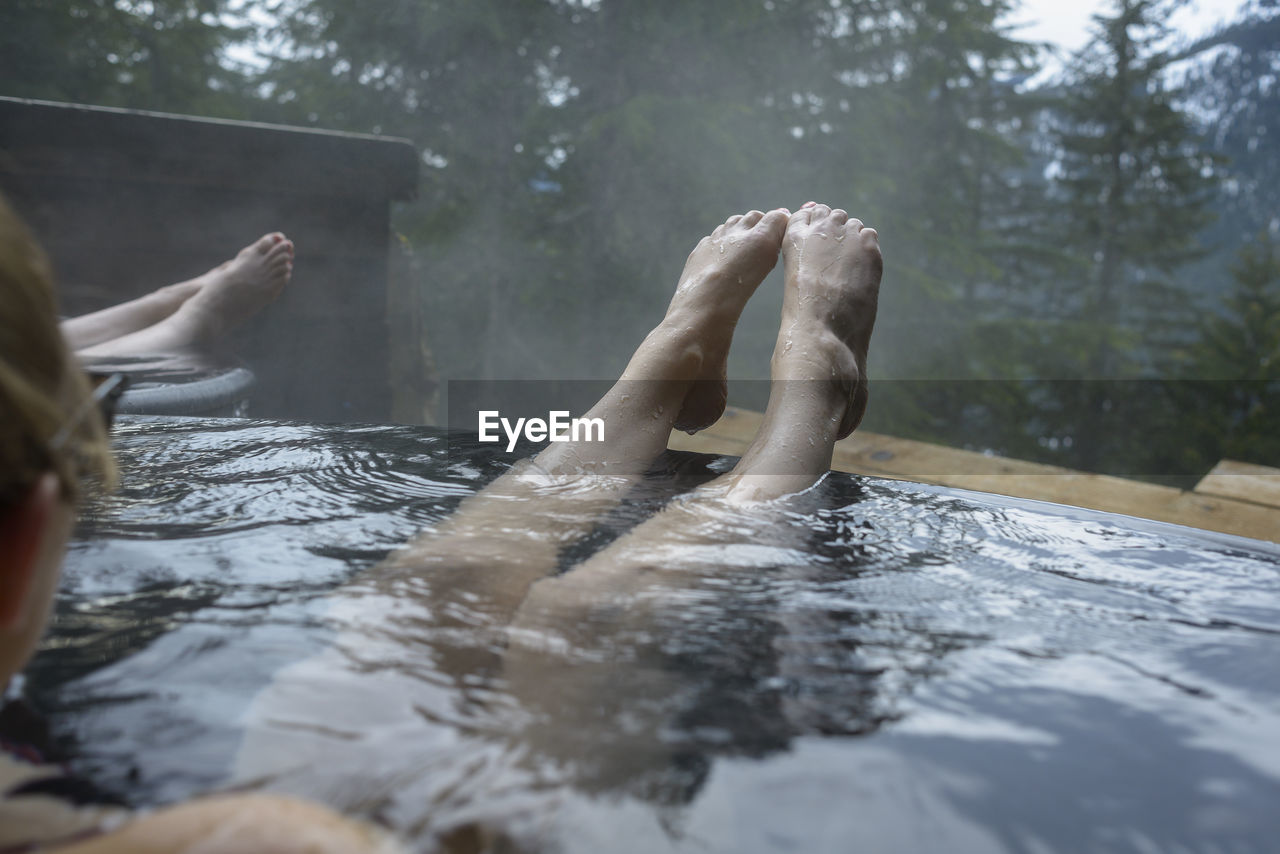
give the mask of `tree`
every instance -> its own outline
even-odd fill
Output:
[[[1013,37],[1002,24],[1014,4],[896,0],[884,3],[840,3],[830,36],[835,85],[821,90],[834,107],[805,124],[808,135],[857,153],[849,167],[833,173],[842,195],[860,201],[885,235],[890,264],[875,355],[875,366],[897,378],[925,379],[881,386],[868,426],[896,434],[987,448],[1006,444],[1009,422],[974,416],[978,409],[990,408],[1006,389],[974,379],[999,380],[1020,374],[1022,366],[997,335],[984,334],[995,326],[1026,322],[1026,306],[1042,300],[1041,247],[1050,245],[1041,224],[1051,222],[1030,146],[1036,118],[1046,99],[1021,85],[1035,72],[1035,46]]]
[[[228,0],[70,0],[53,4],[40,0],[8,0],[0,6],[0,93],[12,96],[227,117],[242,116],[247,95],[242,70],[228,58],[227,49],[249,37],[249,27],[232,22]]]
[[[1200,394],[1198,398],[1184,401],[1184,411],[1198,416],[1199,446],[1204,449],[1203,467],[1207,468],[1223,457],[1280,467],[1280,248],[1265,234],[1242,247],[1232,268],[1232,288],[1224,300],[1224,313],[1208,315],[1203,324],[1204,334],[1193,350],[1198,383],[1191,384]]]
[[[538,175],[545,170],[538,153],[546,148],[539,124],[550,95],[544,71],[556,48],[554,39],[565,10],[542,0],[478,0],[466,3],[422,2],[393,4],[374,15],[355,0],[288,0],[269,7],[276,20],[274,57],[259,82],[267,97],[261,115],[271,120],[409,137],[420,151],[425,169],[420,200],[400,210],[394,225],[414,252],[414,272],[445,377],[491,377],[505,374],[502,355],[515,352],[521,366],[539,368],[522,321],[536,307],[536,285],[549,281],[556,247],[541,242],[540,227],[549,206]]]
[[[579,347],[575,361],[600,376],[617,373],[629,355],[627,347],[660,318],[686,255],[696,240],[733,212],[803,203],[792,177],[799,165],[831,171],[795,157],[785,111],[777,104],[807,80],[808,54],[799,48],[813,40],[813,1],[752,4],[715,0],[692,4],[676,0],[640,4],[602,2],[574,14],[553,70],[570,94],[557,109],[544,111],[556,149],[564,155],[554,171],[562,217],[553,219],[544,240],[563,245],[561,294],[597,309],[565,318]],[[758,327],[748,318],[738,327],[734,357],[749,354],[753,372],[764,371],[776,329],[776,315]]]
[[[1190,119],[1176,104],[1180,93],[1164,73],[1173,55],[1164,48],[1169,34],[1163,23],[1178,4],[1146,0],[1116,0],[1111,14],[1095,16],[1095,37],[1074,63],[1056,134],[1058,172],[1053,189],[1062,206],[1061,241],[1088,264],[1088,277],[1074,283],[1077,295],[1066,306],[1085,348],[1058,352],[1081,382],[1075,402],[1074,442],[1082,468],[1131,467],[1150,448],[1146,437],[1163,435],[1134,422],[1121,432],[1107,426],[1107,414],[1119,401],[1107,382],[1122,378],[1161,378],[1173,370],[1172,355],[1194,335],[1194,315],[1188,292],[1177,283],[1172,274],[1202,253],[1195,236],[1211,218],[1206,207],[1216,187],[1213,157],[1203,150]]]

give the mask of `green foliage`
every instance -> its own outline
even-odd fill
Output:
[[[228,23],[227,0],[65,0],[56,3],[43,0],[8,0],[0,6],[0,93],[12,96],[220,116],[240,115],[245,80],[226,58],[225,50],[247,34],[243,27]]]
[[[1196,413],[1196,443],[1209,466],[1222,457],[1274,466],[1280,458],[1280,248],[1264,235],[1242,247],[1231,270],[1233,287],[1226,297],[1224,313],[1207,317],[1203,323],[1203,334],[1193,349],[1197,382],[1189,384],[1196,397],[1185,401],[1189,411]]]
[[[910,380],[877,389],[868,428],[1063,464],[1121,472],[1186,472],[1212,461],[1217,436],[1241,458],[1265,459],[1273,447],[1242,402],[1210,406],[1230,427],[1184,422],[1188,403],[1157,382],[1122,386],[1079,381],[1170,377],[1238,368],[1253,356],[1229,348],[1264,336],[1257,316],[1272,310],[1254,256],[1241,256],[1235,301],[1215,322],[1197,323],[1197,294],[1230,288],[1225,270],[1200,260],[1212,202],[1228,227],[1247,221],[1255,232],[1275,216],[1276,162],[1264,140],[1276,134],[1272,0],[1256,0],[1239,25],[1175,56],[1162,26],[1176,2],[1121,0],[1096,20],[1095,38],[1058,83],[1031,89],[1037,50],[1004,29],[1016,0],[698,0],[488,0],[361,3],[356,0],[11,0],[0,7],[0,93],[255,119],[409,137],[423,154],[420,198],[396,212],[443,377],[612,377],[662,311],[690,246],[731,213],[822,199],[879,228],[888,265],[872,362],[873,376]],[[1216,150],[1228,154],[1232,193],[1218,193],[1224,160],[1208,152],[1185,108],[1189,91],[1172,86],[1169,64],[1214,45],[1229,46],[1189,90],[1221,116]],[[777,324],[778,282],[766,282],[735,334],[734,371],[764,377]],[[252,46],[268,55],[264,68],[236,63]]]
[[[1112,376],[1128,368],[1114,338],[1127,327],[1152,326],[1177,320],[1166,312],[1151,318],[1165,300],[1179,300],[1178,287],[1165,277],[1202,253],[1194,237],[1211,219],[1205,207],[1217,186],[1211,174],[1215,159],[1203,149],[1188,117],[1175,106],[1180,92],[1169,85],[1163,73],[1171,57],[1158,45],[1169,36],[1161,22],[1181,3],[1157,3],[1150,0],[1117,0],[1114,16],[1098,16],[1096,41],[1080,56],[1062,110],[1062,122],[1056,135],[1061,173],[1055,182],[1065,213],[1060,239],[1081,257],[1095,259],[1080,293],[1080,312],[1095,319],[1100,336],[1088,364],[1093,375]]]
[[[1204,150],[1189,117],[1176,106],[1181,93],[1171,85],[1166,70],[1172,56],[1164,48],[1170,36],[1163,23],[1180,3],[1149,0],[1116,0],[1110,13],[1095,16],[1095,37],[1071,67],[1053,134],[1056,174],[1050,194],[1060,211],[1056,240],[1079,261],[1058,309],[1085,334],[1072,345],[1053,349],[1069,375],[1078,378],[1066,409],[1073,416],[1074,464],[1085,469],[1129,473],[1160,470],[1155,460],[1168,458],[1165,406],[1160,398],[1127,408],[1129,416],[1116,430],[1114,380],[1171,379],[1176,351],[1195,335],[1193,299],[1173,274],[1203,253],[1194,236],[1211,220],[1207,207],[1216,188],[1213,156]]]

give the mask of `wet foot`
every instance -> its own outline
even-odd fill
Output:
[[[624,379],[694,380],[693,385],[685,395],[673,427],[692,432],[712,425],[725,409],[727,357],[734,329],[748,299],[775,265],[789,213],[782,208],[765,213],[755,211],[733,216],[698,243],[690,254],[663,321],[647,337],[624,375]]]
[[[291,277],[295,247],[282,233],[276,232],[264,236],[241,250],[236,256],[195,279],[172,286],[177,293],[190,293],[177,315],[189,329],[194,343],[202,343],[217,337],[255,314],[277,297]]]
[[[840,419],[834,438],[846,438],[862,420],[867,404],[867,354],[875,318],[882,265],[877,232],[842,210],[810,203],[790,217],[781,250],[784,262],[785,288],[780,331],[773,357],[772,374],[773,380],[834,380],[824,384],[820,393],[832,397],[832,421]]]

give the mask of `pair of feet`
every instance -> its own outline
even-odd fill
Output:
[[[177,352],[212,343],[272,302],[289,282],[293,270],[294,244],[281,233],[277,232],[264,235],[238,252],[234,257],[198,277],[162,288],[138,299],[65,322],[62,329],[73,349],[86,357],[120,357]]]
[[[810,202],[793,214],[784,209],[733,216],[700,241],[689,256],[664,320],[642,343],[622,379],[693,381],[682,400],[674,427],[692,431],[712,425],[723,412],[726,401],[726,362],[733,331],[747,301],[782,255],[785,269],[785,296],[771,373],[773,380],[808,381],[806,395],[827,398],[798,407],[811,413],[839,406],[834,439],[848,435],[861,420],[866,406],[866,361],[882,266],[877,233],[842,210]],[[125,356],[170,352],[210,343],[275,299],[291,278],[295,246],[279,232],[264,235],[228,261],[194,279],[164,288],[138,300],[67,322],[64,327],[73,347],[86,356]],[[779,410],[795,409],[781,400]]]
[[[882,263],[877,232],[840,209],[810,202],[794,213],[784,209],[733,216],[698,243],[689,257],[664,320],[645,341],[623,378],[637,379],[694,379],[674,426],[691,432],[712,425],[725,409],[727,355],[736,322],[751,295],[782,255],[784,266],[785,289],[779,333],[771,364],[771,379],[804,387],[804,394],[826,397],[811,411],[836,409],[833,439],[848,436],[862,419],[867,403],[866,358],[875,318]]]

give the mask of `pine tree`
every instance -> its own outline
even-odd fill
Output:
[[[542,123],[554,82],[544,78],[569,15],[563,7],[534,0],[476,0],[464,4],[433,1],[391,4],[377,15],[356,0],[291,0],[276,4],[275,54],[259,81],[267,96],[262,119],[408,137],[419,148],[424,166],[419,200],[399,210],[395,225],[407,245],[418,250],[414,278],[429,283],[419,295],[444,376],[491,377],[504,373],[496,360],[508,353],[521,366],[537,366],[539,356],[527,346],[528,329],[521,325],[549,273],[556,247],[540,244],[539,225],[547,218],[546,201],[536,186],[548,140]]]
[[[249,98],[244,70],[228,59],[227,49],[249,38],[252,28],[233,21],[228,0],[149,0],[145,2],[70,0],[53,4],[43,0],[6,0],[0,6],[0,95],[225,117],[242,116]]]
[[[1201,445],[1206,448],[1203,464],[1206,468],[1222,457],[1280,467],[1280,248],[1265,235],[1242,247],[1232,268],[1232,289],[1224,300],[1225,312],[1208,316],[1203,325],[1203,336],[1194,349],[1196,375],[1205,382],[1192,384],[1202,393],[1198,401],[1190,401],[1184,411],[1199,416]]]
[[[1164,22],[1181,1],[1116,0],[1111,14],[1095,16],[1095,39],[1075,60],[1056,135],[1058,174],[1053,188],[1063,207],[1061,241],[1087,264],[1088,275],[1073,283],[1076,295],[1065,306],[1077,331],[1066,336],[1084,344],[1083,348],[1057,353],[1083,381],[1071,406],[1079,466],[1133,472],[1144,468],[1139,458],[1149,450],[1145,435],[1159,433],[1142,425],[1142,414],[1157,407],[1136,404],[1131,395],[1153,386],[1108,386],[1113,379],[1160,378],[1171,370],[1171,355],[1194,335],[1190,296],[1172,277],[1179,268],[1202,254],[1195,237],[1210,218],[1206,207],[1216,186],[1213,158],[1203,150],[1189,118],[1177,105],[1179,93],[1164,74],[1172,55],[1163,48],[1169,38]],[[1131,421],[1118,427],[1113,413],[1122,402]]]
[[[994,440],[984,419],[973,417],[978,395],[994,388],[965,380],[1002,374],[1009,366],[975,331],[996,318],[1009,317],[1015,302],[1026,298],[1018,262],[1030,244],[1027,227],[1039,198],[1027,153],[1027,140],[1039,99],[1020,85],[1035,72],[1035,47],[1012,36],[1001,23],[1014,4],[917,0],[831,3],[828,26],[820,35],[822,72],[813,76],[814,101],[797,104],[792,123],[804,134],[794,144],[796,162],[825,166],[807,180],[881,229],[889,262],[872,365],[873,375],[901,380],[879,385],[868,428],[958,445],[989,445]]]

